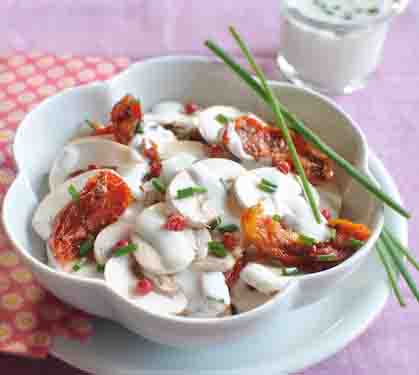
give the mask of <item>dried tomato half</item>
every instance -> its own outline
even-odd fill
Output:
[[[63,208],[54,219],[53,230],[49,240],[49,245],[57,261],[63,264],[74,259],[78,258],[80,244],[90,236],[96,236],[103,228],[117,220],[122,214],[131,202],[133,198],[130,190],[128,186],[121,177],[109,171],[102,171],[88,180],[85,186],[79,195],[78,199],[72,201]]]

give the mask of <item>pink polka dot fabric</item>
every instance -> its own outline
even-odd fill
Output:
[[[0,58],[0,200],[2,200],[7,189],[15,177],[15,171],[11,151],[14,134],[20,122],[29,111],[45,98],[67,88],[93,81],[106,79],[128,66],[130,62],[127,58],[107,59],[92,57],[81,58],[69,55],[55,56],[36,52],[29,54],[15,54]],[[24,266],[8,241],[4,231],[0,227],[0,351],[36,357],[44,357],[48,354],[53,336],[59,335],[82,340],[87,339],[93,332],[87,315],[63,303],[42,288],[34,279],[29,269]]]

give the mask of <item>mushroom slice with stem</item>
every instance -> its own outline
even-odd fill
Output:
[[[125,298],[129,299],[133,303],[139,307],[149,312],[160,315],[181,314],[185,309],[188,302],[184,293],[179,291],[171,296],[152,291],[144,295],[139,295],[136,290],[139,279],[134,271],[135,262],[131,256],[123,256],[109,259],[105,267],[105,281],[114,291]]]
[[[230,254],[226,254],[228,255],[222,258],[210,255],[204,258],[200,259],[196,259],[191,265],[191,269],[202,272],[226,272],[230,270],[234,267],[235,262],[235,258]]]
[[[187,297],[188,301],[188,305],[183,315],[194,317],[215,317],[224,315],[228,312],[230,304],[230,296],[228,288],[225,282],[224,275],[220,272],[198,272],[191,269],[187,269],[175,275],[176,281]]]
[[[233,107],[225,106],[212,106],[201,111],[198,115],[198,128],[201,135],[204,140],[210,144],[218,143],[219,135],[220,130],[224,128],[224,127],[242,114],[239,110]]]
[[[169,186],[166,193],[166,200],[171,210],[184,216],[188,222],[190,226],[198,228],[206,227],[211,221],[218,217],[228,224],[239,223],[240,218],[235,215],[230,209],[227,183],[245,172],[245,169],[239,164],[231,160],[214,158],[202,160],[193,164],[190,168],[179,173],[174,177]]]

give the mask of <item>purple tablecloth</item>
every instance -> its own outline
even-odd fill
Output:
[[[227,25],[234,24],[246,36],[259,57],[263,58],[264,66],[274,75],[274,59],[278,47],[279,23],[279,0],[229,2],[216,0],[210,2],[178,0],[128,0],[114,1],[108,0],[62,1],[40,0],[36,2],[9,0],[0,2],[0,53],[15,49],[51,51],[57,53],[71,52],[75,54],[88,55],[126,56],[140,58],[152,55],[181,53],[198,54],[207,53],[201,44],[205,38],[213,37],[231,48],[232,44],[226,33]],[[410,247],[419,250],[419,194],[419,158],[417,153],[419,146],[419,68],[419,4],[413,1],[408,11],[393,23],[386,45],[383,62],[374,79],[364,91],[338,99],[342,105],[364,129],[371,145],[396,179],[406,204],[416,215],[410,222]],[[411,297],[407,297],[409,307],[402,312],[393,300],[386,307],[382,315],[363,335],[334,357],[304,372],[305,375],[368,375],[372,374],[391,375],[397,374],[414,375],[419,374],[419,357],[417,353],[419,334],[418,306]],[[0,368],[5,369],[11,375],[53,373],[68,374],[82,374],[77,370],[69,367],[56,360],[37,361],[0,356]]]

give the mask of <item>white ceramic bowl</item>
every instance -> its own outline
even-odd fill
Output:
[[[343,216],[367,224],[372,230],[372,237],[357,253],[337,267],[318,273],[298,277],[282,292],[265,304],[249,312],[235,316],[216,319],[202,319],[160,316],[141,310],[127,299],[119,295],[102,281],[82,278],[58,272],[46,265],[45,244],[32,230],[31,223],[33,212],[44,192],[46,176],[57,153],[75,133],[86,117],[105,122],[113,104],[128,92],[139,97],[145,110],[155,103],[167,99],[196,102],[205,105],[232,105],[268,118],[272,116],[264,103],[223,65],[198,57],[164,57],[147,60],[136,64],[107,82],[95,83],[67,90],[46,100],[26,116],[17,132],[14,145],[14,153],[19,173],[4,199],[3,212],[4,226],[11,240],[40,283],[61,299],[89,313],[115,320],[132,331],[158,342],[173,345],[211,344],[248,335],[257,329],[268,329],[269,317],[317,301],[333,289],[339,287],[339,282],[357,268],[371,250],[383,223],[383,211],[381,205],[341,171],[337,169],[337,179],[344,192]],[[330,146],[370,177],[367,165],[367,144],[364,136],[348,115],[329,100],[313,92],[283,83],[271,82],[272,87],[283,102],[323,138]]]

